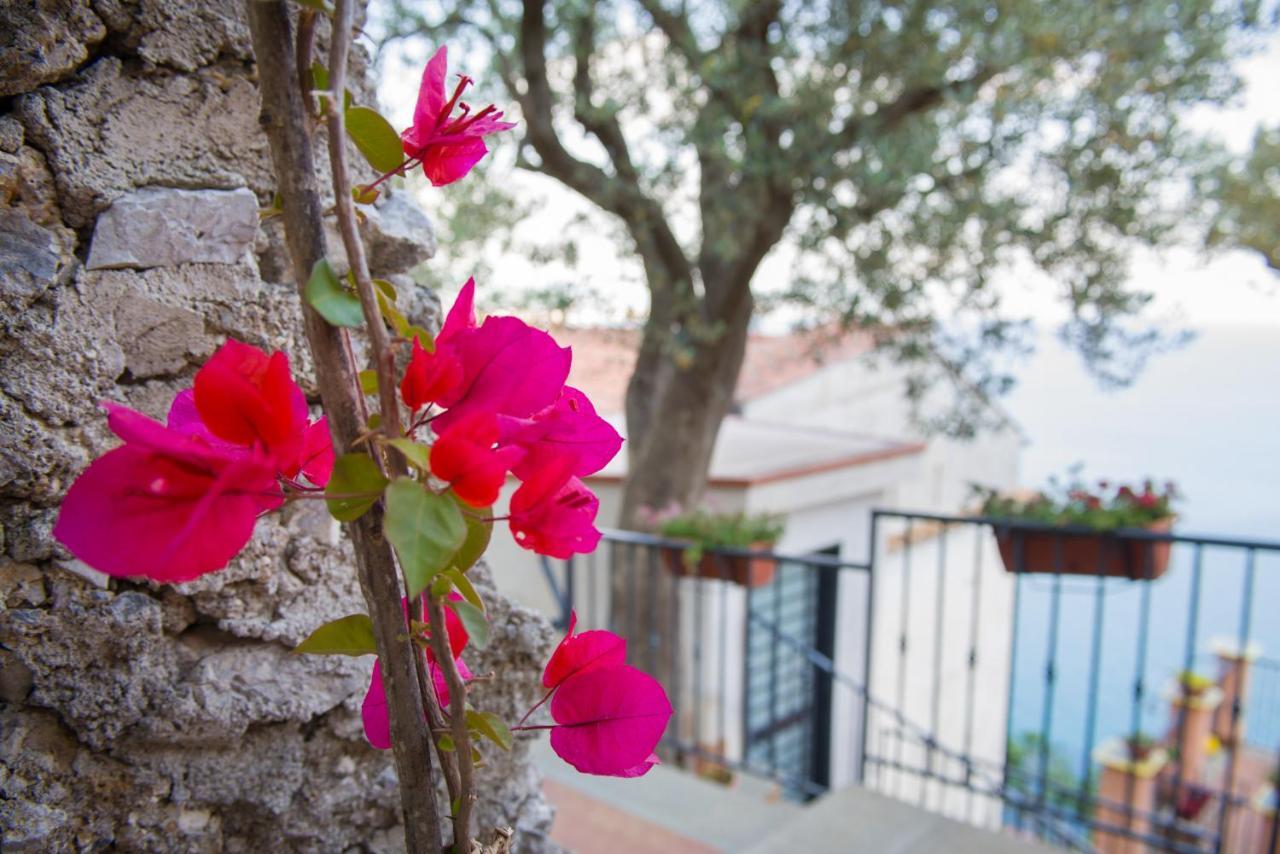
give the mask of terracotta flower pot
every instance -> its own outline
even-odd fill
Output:
[[[676,548],[665,548],[661,551],[667,571],[676,576],[730,581],[748,588],[762,587],[772,582],[777,568],[777,560],[767,555],[755,556],[746,556],[719,554],[708,551],[703,553],[698,561],[691,566],[685,559],[686,551]],[[752,544],[751,550],[767,552],[772,548],[772,543],[759,542]]]
[[[1023,531],[1016,533],[1012,529],[996,527],[996,538],[999,553],[1006,572],[1018,572],[1019,542],[1021,542],[1021,572],[1051,574],[1061,570],[1062,574],[1095,576],[1099,574],[1099,560],[1103,561],[1101,568],[1103,576],[1147,580],[1159,579],[1167,570],[1171,551],[1171,542],[1142,540],[1106,532],[1087,534],[1046,531]],[[1172,517],[1147,525],[1145,530],[1164,533],[1172,529]],[[1112,541],[1104,545],[1104,538]]]

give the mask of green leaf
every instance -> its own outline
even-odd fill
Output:
[[[293,650],[296,653],[323,654],[335,654],[357,656],[376,653],[376,649],[371,619],[366,614],[353,614],[321,625]]]
[[[429,460],[430,448],[406,438],[390,440],[389,445],[397,449],[414,466],[424,471],[429,470]]]
[[[367,369],[359,372],[358,376],[361,389],[365,395],[376,395],[379,389],[377,372],[373,369]]]
[[[437,573],[447,568],[450,559],[462,544],[466,535],[466,527],[457,505],[450,498],[434,494],[422,484],[407,478],[399,478],[387,487],[384,532],[399,556],[410,598],[419,595]]]
[[[399,167],[405,160],[400,136],[385,118],[372,108],[364,106],[347,107],[345,112],[346,130],[360,151],[374,169],[381,173],[391,172]]]
[[[493,516],[492,507],[478,509],[466,504],[451,493],[449,493],[458,505],[466,526],[466,538],[453,557],[450,563],[451,568],[466,572],[482,557],[491,539],[493,523],[487,520]]]
[[[367,185],[358,184],[352,187],[353,200],[358,204],[362,204],[369,205],[375,203],[381,193],[378,188]]]
[[[509,750],[512,744],[512,735],[506,723],[499,717],[492,713],[469,709],[466,712],[466,720],[469,728],[488,738],[504,750]]]
[[[331,324],[336,326],[359,327],[365,323],[359,297],[343,288],[327,259],[320,259],[314,266],[305,290],[306,302]]]
[[[465,600],[460,601],[456,600],[447,600],[443,603],[455,612],[463,624],[470,638],[471,643],[478,649],[483,649],[487,647],[489,639],[489,626],[483,611],[470,602]]]
[[[372,497],[351,497],[329,498],[327,502],[331,515],[343,522],[356,520],[371,508],[387,486],[388,482],[372,459],[364,453],[351,453],[337,458],[328,484],[325,491],[326,496],[370,493]]]
[[[327,69],[319,60],[313,62],[310,68],[312,90],[327,90],[329,87],[329,77]]]
[[[375,412],[370,415],[367,422],[367,429],[370,431],[376,431],[380,429],[382,421],[381,413]]]
[[[450,734],[442,733],[436,737],[436,742],[439,749],[448,752],[452,752],[456,750],[455,742]]]
[[[446,575],[465,600],[469,602],[484,612],[485,608],[483,601],[465,573],[455,568],[446,571]]]
[[[406,333],[411,327],[404,315],[399,310],[395,302],[394,290],[392,290],[392,296],[388,297],[384,289],[378,288],[376,292],[380,308],[383,315],[387,319],[398,336],[407,337]],[[375,280],[374,284],[377,286],[381,280]]]
[[[430,353],[434,352],[434,337],[431,332],[419,326],[413,325],[409,325],[401,336],[407,339],[417,339],[424,350]]]
[[[394,306],[398,299],[398,294],[396,289],[392,283],[384,279],[374,279],[372,283],[379,294],[386,298]]]

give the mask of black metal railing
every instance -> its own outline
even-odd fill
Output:
[[[1108,533],[935,514],[874,511],[861,534],[868,558],[852,562],[829,552],[794,556],[717,548],[694,559],[681,542],[610,530],[595,555],[542,566],[565,619],[576,608],[580,628],[608,627],[628,638],[630,658],[662,679],[677,711],[663,747],[666,758],[714,780],[744,773],[771,779],[790,797],[802,801],[854,782],[981,826],[1003,827],[1083,851],[1112,840],[1134,840],[1162,852],[1253,851],[1280,830],[1280,819],[1267,819],[1258,799],[1270,770],[1280,765],[1280,667],[1268,658],[1253,660],[1247,696],[1226,697],[1221,749],[1199,752],[1191,704],[1171,701],[1179,674],[1206,660],[1209,638],[1225,637],[1237,648],[1280,649],[1280,543],[1138,531]],[[1100,746],[1119,751],[1145,732],[1174,754],[1154,778],[1104,772],[1096,760]],[[1249,738],[1230,739],[1243,719]]]

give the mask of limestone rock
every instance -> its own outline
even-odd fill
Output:
[[[434,255],[437,247],[433,228],[427,217],[406,194],[400,193],[387,197],[380,205],[361,208],[366,217],[361,232],[364,239],[371,273],[377,278],[407,272]]]
[[[168,267],[188,263],[237,263],[254,240],[257,232],[257,199],[248,189],[225,191],[149,187],[128,194],[116,200],[97,220],[86,268],[91,269]]]
[[[76,69],[89,55],[88,48],[100,42],[106,35],[106,28],[92,10],[89,0],[45,0],[45,2],[8,2],[4,4],[4,27],[0,31],[0,96],[10,96],[31,90],[39,85],[59,79]]]
[[[21,210],[0,208],[0,302],[14,310],[22,310],[40,296],[54,283],[62,262],[59,239],[55,233],[34,223]]]
[[[95,0],[94,5],[123,50],[137,55],[150,64],[167,66],[190,72],[212,63],[220,57],[229,56],[241,60],[252,60],[251,45],[243,4],[220,2],[216,0],[187,0],[177,3],[166,0]]]
[[[16,153],[21,146],[24,138],[22,124],[10,115],[0,116],[0,151],[11,154]]]
[[[17,110],[29,143],[42,149],[57,180],[60,202],[67,224],[79,229],[91,225],[95,216],[122,195],[141,186],[165,186],[231,190],[248,185],[261,199],[269,198],[274,186],[266,140],[258,127],[259,97],[251,80],[210,67],[190,75],[127,69],[117,57],[106,57],[90,64],[67,87],[44,87],[18,98]]]

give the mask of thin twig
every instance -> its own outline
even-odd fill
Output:
[[[345,115],[342,108],[353,22],[352,3],[348,0],[337,0],[331,37],[329,80],[332,92],[332,107],[328,112],[329,152],[337,218],[348,260],[362,307],[379,384],[379,398],[382,430],[389,439],[397,439],[403,435],[397,396],[394,357],[359,234],[346,157]],[[393,448],[384,446],[393,475],[401,475],[405,472],[403,457]]]
[[[413,854],[440,852],[441,828],[437,810],[430,735],[423,728],[424,710],[413,657],[419,654],[409,641],[400,604],[402,594],[392,552],[381,531],[382,509],[377,505],[346,527],[352,539],[360,583],[371,618],[387,696],[394,759],[399,780],[407,850]],[[296,67],[296,45],[285,0],[245,0],[263,100],[260,121],[267,134],[283,206],[282,215],[295,281],[302,294],[312,267],[326,255],[320,198],[307,115]],[[349,340],[344,330],[331,326],[303,301],[303,320],[315,367],[316,379],[337,451],[349,451],[367,420]]]
[[[424,665],[424,656],[420,655],[416,659],[417,667],[429,724],[433,734],[449,730],[449,725],[442,712],[436,692],[434,682]],[[443,768],[451,804],[459,799],[459,782],[456,756],[440,748],[438,740],[433,738],[436,754]],[[426,604],[425,595],[419,597],[420,621],[429,621]]]
[[[454,811],[454,854],[470,854],[470,817],[475,796],[473,763],[470,736],[465,713],[467,690],[451,651],[442,599],[432,596],[428,596],[428,614],[430,626],[430,640],[437,663],[442,669],[449,692],[450,722],[452,726],[461,795]]]

